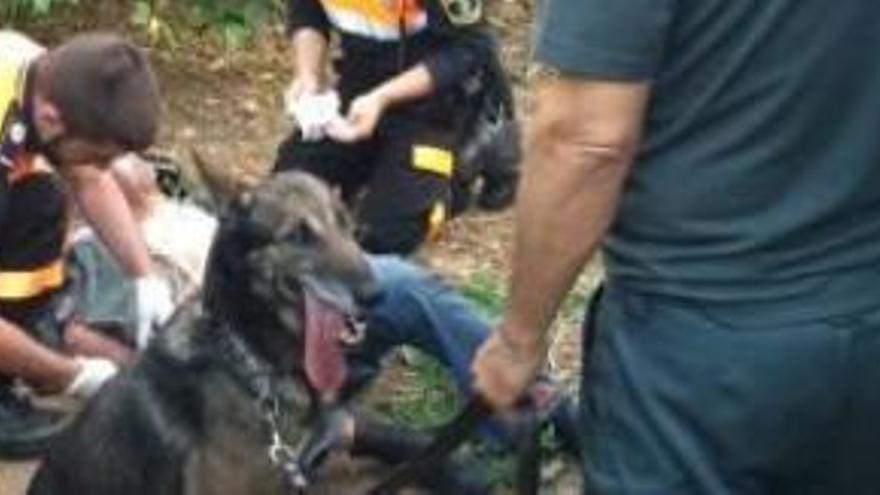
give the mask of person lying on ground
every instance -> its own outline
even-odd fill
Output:
[[[367,255],[382,296],[365,310],[364,339],[348,356],[349,375],[343,396],[351,397],[364,388],[383,368],[385,356],[404,345],[415,347],[437,360],[450,370],[458,388],[466,395],[471,394],[470,364],[476,350],[489,335],[490,324],[471,303],[433,274],[413,263],[392,255]],[[159,265],[175,291],[175,301],[180,304],[199,288],[213,233],[219,223],[215,218],[192,204],[169,199],[160,192],[150,163],[133,156],[115,162],[113,170],[144,229],[151,254],[164,259]],[[133,297],[131,285],[113,264],[94,236],[80,235],[73,248],[74,254],[80,258],[78,265],[87,265],[85,272],[96,281],[88,291],[95,294],[117,294],[116,305],[109,305],[107,299],[85,295],[81,312],[85,321],[97,327],[108,320],[130,329],[137,320],[131,310]],[[547,395],[541,405],[543,415],[549,417],[563,448],[575,455],[576,435],[573,402],[561,386],[544,378],[538,386]],[[356,427],[350,422],[339,425],[343,429],[329,432],[328,445],[349,446],[354,442]],[[507,440],[511,432],[505,425],[487,426],[486,431],[493,439]],[[124,340],[130,343],[133,335],[130,330]],[[163,234],[151,236],[150,228]],[[193,276],[179,277],[179,273],[189,273]]]

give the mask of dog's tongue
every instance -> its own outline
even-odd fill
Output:
[[[305,343],[305,372],[313,387],[321,392],[337,392],[342,386],[346,378],[346,368],[343,352],[340,341],[340,336],[346,322],[344,316],[326,304],[305,291],[305,306],[306,320]]]

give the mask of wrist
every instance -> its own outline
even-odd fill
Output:
[[[317,94],[321,92],[323,85],[321,77],[318,74],[307,72],[298,78],[299,83],[303,91],[313,94]]]
[[[393,104],[393,98],[391,94],[382,87],[376,88],[366,95],[377,103],[377,106],[384,112],[387,108]]]
[[[65,359],[60,363],[57,374],[42,382],[29,384],[36,390],[38,394],[55,394],[62,393],[70,387],[82,373],[83,365],[78,359],[65,357]]]
[[[519,353],[523,353],[532,354],[542,352],[546,347],[546,337],[545,332],[535,330],[528,326],[504,323],[497,330],[502,341],[509,347]]]

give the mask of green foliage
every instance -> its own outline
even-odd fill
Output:
[[[220,36],[227,46],[234,48],[241,48],[250,40],[259,29],[279,19],[283,6],[283,0],[188,0],[173,4],[167,0],[133,0],[131,22],[136,26],[145,30],[153,42],[166,41],[175,44],[177,37],[173,25],[183,24],[200,31],[207,30]],[[170,22],[173,16],[175,22]]]
[[[0,3],[0,22],[4,23],[9,22],[31,19],[46,16],[55,8],[65,4],[70,5],[78,4],[80,0],[2,0]]]
[[[411,362],[402,370],[406,375],[396,380],[395,393],[391,396],[377,396],[373,405],[376,409],[392,419],[417,429],[429,428],[445,422],[462,407],[462,400],[448,371],[433,359],[413,349],[407,349],[407,356]]]
[[[282,7],[281,0],[191,0],[193,13],[197,21],[221,33],[226,42],[235,47],[240,47],[255,34],[256,30],[268,24],[276,18]]]
[[[189,28],[199,32],[206,31],[218,35],[229,48],[242,48],[262,28],[280,20],[284,5],[284,0],[124,0],[130,8],[130,22],[149,36],[151,42],[164,42],[174,45],[180,44],[178,31]],[[83,9],[96,8],[94,0],[0,0],[0,25],[51,17],[62,6],[80,5]]]
[[[498,274],[490,271],[481,271],[472,275],[460,288],[461,293],[477,306],[487,317],[494,318],[499,317],[505,304],[506,290],[502,278]],[[596,282],[593,275],[586,272],[579,280],[565,299],[560,309],[559,315],[563,322],[578,323],[581,319],[585,309],[595,289]]]
[[[496,274],[488,271],[482,271],[474,274],[460,288],[461,293],[472,302],[488,317],[492,318],[499,317],[504,305],[505,295],[505,291],[504,287]]]

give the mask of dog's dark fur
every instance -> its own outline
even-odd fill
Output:
[[[317,402],[302,370],[303,338],[303,279],[309,278],[332,287],[335,293],[358,299],[375,289],[366,260],[352,238],[347,217],[339,202],[318,182],[300,174],[277,177],[236,202],[222,220],[209,263],[204,298],[182,309],[159,335],[135,366],[107,385],[84,409],[70,429],[57,440],[44,460],[28,492],[33,495],[156,495],[199,494],[208,495],[283,494],[279,471],[269,463],[266,452],[270,435],[253,394],[227,369],[229,364],[214,345],[224,332],[233,332],[280,377],[288,423],[299,427],[284,429],[288,440],[295,443]]]

